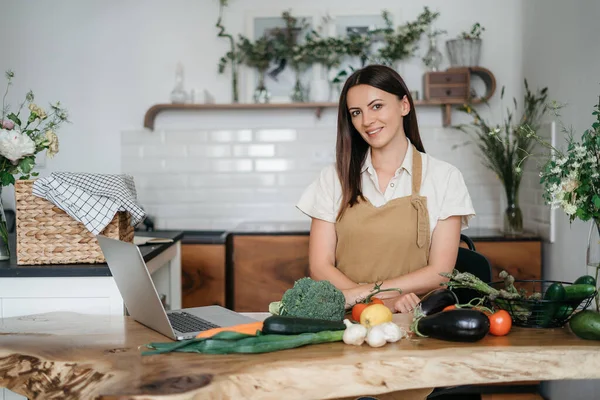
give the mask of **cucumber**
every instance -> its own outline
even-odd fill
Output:
[[[579,283],[581,284],[576,284],[570,285],[565,287],[565,292],[566,294],[565,299],[568,300],[581,301],[591,296],[595,293],[596,289],[593,285],[589,284],[585,284]]]
[[[345,330],[346,328],[345,324],[340,321],[334,321],[288,316],[279,316],[275,315],[264,319],[262,331],[263,334],[273,334],[294,335],[304,333],[315,333],[325,331],[336,331]]]
[[[586,284],[591,285],[595,287],[596,286],[596,282],[595,278],[589,275],[585,275],[580,277],[572,284]]]
[[[542,314],[539,319],[539,324],[543,327],[549,326],[558,311],[562,301],[566,299],[566,291],[564,287],[561,283],[556,282],[550,285],[546,291],[544,295],[544,300],[548,300],[548,302],[545,302],[542,309]]]
[[[577,336],[583,339],[594,340],[600,340],[600,314],[597,312],[587,310],[578,313],[571,318],[569,325],[573,333]]]

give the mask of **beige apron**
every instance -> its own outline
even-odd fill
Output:
[[[421,155],[413,146],[412,179],[412,195],[394,199],[380,207],[375,207],[368,201],[361,201],[346,210],[340,221],[336,223],[337,242],[336,251],[336,267],[353,281],[359,283],[369,283],[378,282],[407,274],[426,266],[428,262],[430,245],[429,220],[426,198],[419,195],[422,175]],[[374,396],[379,399],[424,400],[432,389],[417,389]],[[353,396],[354,400],[361,396]]]

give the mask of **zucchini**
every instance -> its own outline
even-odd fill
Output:
[[[574,284],[565,287],[565,295],[566,293],[565,299],[568,300],[578,301],[580,302],[585,299],[595,294],[596,289],[594,285],[588,284]]]
[[[596,286],[596,282],[595,278],[589,275],[585,275],[580,277],[572,284],[586,284],[591,285],[595,287]]]
[[[560,308],[561,302],[565,300],[566,296],[566,291],[564,287],[561,283],[555,282],[549,286],[544,295],[544,300],[548,300],[544,304],[542,308],[542,314],[539,319],[539,325],[543,327],[548,327],[551,323]]]
[[[305,333],[315,333],[325,331],[334,331],[345,330],[346,328],[345,324],[340,321],[335,321],[316,319],[287,316],[270,316],[264,320],[262,330],[263,334],[271,334],[294,335]]]
[[[582,339],[595,340],[600,340],[600,313],[588,310],[587,310],[575,314],[570,320],[569,326],[574,334]]]

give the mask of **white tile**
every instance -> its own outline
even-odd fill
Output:
[[[134,180],[137,190],[148,190],[156,193],[167,189],[176,188],[182,188],[187,186],[189,178],[187,175],[167,174],[151,174],[142,173],[134,175]]]
[[[179,144],[186,145],[190,144],[203,143],[207,141],[208,135],[207,131],[199,130],[176,130],[170,131],[170,130],[165,132],[166,142],[170,144]]]
[[[255,162],[255,171],[263,171],[276,172],[292,170],[294,167],[294,162],[290,160],[282,159],[256,159]]]
[[[188,157],[187,148],[185,145],[167,144],[165,145],[143,145],[141,153],[143,158],[172,157]]]
[[[256,141],[263,142],[281,142],[292,141],[296,140],[297,136],[297,131],[294,129],[261,129],[255,131]]]
[[[184,158],[178,159],[172,158],[166,160],[166,170],[170,172],[181,173],[208,172],[210,168],[210,162],[207,160],[196,157],[197,158]]]
[[[201,174],[190,176],[190,186],[194,188],[199,187],[203,188],[214,187],[227,187],[231,186],[244,187],[268,187],[276,185],[276,174],[254,174],[250,173],[236,174],[230,174],[212,173],[210,174]]]
[[[252,131],[248,129],[239,129],[237,130],[214,130],[209,133],[209,140],[213,142],[248,142],[252,141]]]
[[[131,174],[140,173],[149,173],[153,172],[158,173],[162,173],[166,172],[166,160],[157,158],[155,159],[135,159],[126,158],[122,159],[121,168],[122,172]]]
[[[213,224],[211,219],[203,218],[164,218],[166,219],[158,218],[163,224],[159,229],[178,230],[211,230]]]
[[[211,160],[210,165],[210,170],[217,172],[230,172],[234,171],[239,172],[247,172],[252,171],[252,160],[246,159],[220,159],[216,160]]]
[[[191,157],[208,157],[212,158],[231,157],[231,149],[230,145],[210,145],[206,144],[204,145],[190,145],[188,148],[190,158]]]
[[[237,157],[270,157],[275,155],[275,145],[271,144],[254,144],[252,145],[235,145],[233,148],[233,155]]]
[[[143,204],[151,204],[155,205],[179,203],[179,204],[186,203],[194,203],[203,201],[212,200],[209,195],[209,194],[204,191],[191,189],[184,186],[162,190],[149,189],[138,190],[137,196],[140,203]]]
[[[299,199],[302,193],[302,188],[288,189],[283,189],[279,188],[277,189],[257,189],[253,191],[251,198],[254,203],[269,203],[282,202],[291,203],[295,204]]]
[[[251,188],[235,187],[231,187],[229,188],[209,188],[202,190],[206,197],[206,201],[213,204],[230,203],[247,203],[252,201],[253,195],[255,189]]]

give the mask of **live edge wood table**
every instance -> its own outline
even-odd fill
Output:
[[[124,316],[103,316],[72,313],[48,313],[36,315],[3,319],[0,328],[0,385],[31,398],[40,399],[301,399],[336,398],[389,392],[405,389],[516,381],[600,378],[600,346],[598,342],[579,340],[566,329],[541,330],[516,328],[506,337],[486,337],[482,341],[470,344],[446,342],[433,339],[411,338],[379,348],[359,347],[338,343],[315,345],[271,353],[246,355],[210,355],[179,353],[149,356],[140,356],[144,345],[150,342],[163,342],[169,339]],[[410,315],[395,315],[396,322],[405,327],[410,321]],[[265,314],[255,314],[259,320]]]

